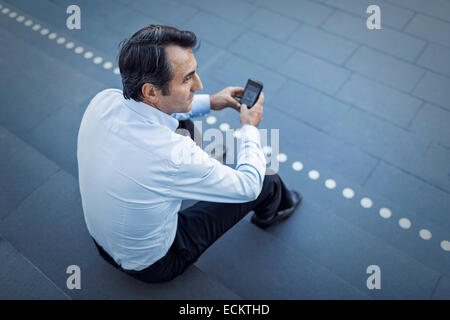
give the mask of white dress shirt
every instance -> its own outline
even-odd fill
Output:
[[[122,91],[117,89],[107,89],[97,94],[91,101],[84,114],[79,131],[77,153],[80,191],[85,221],[90,234],[117,263],[127,270],[141,270],[151,265],[166,254],[174,240],[177,228],[177,219],[182,199],[189,199],[228,203],[241,203],[255,200],[261,191],[266,167],[266,160],[260,145],[260,135],[256,126],[244,125],[241,129],[241,142],[235,170],[208,156],[191,138],[175,133],[179,120],[206,114],[210,110],[209,95],[196,95],[190,113],[168,115],[145,103],[124,99]]]

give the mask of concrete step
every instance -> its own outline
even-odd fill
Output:
[[[0,234],[49,279],[68,296],[73,299],[240,299],[240,296],[224,286],[194,266],[190,267],[185,273],[169,283],[156,285],[143,283],[115,269],[100,257],[87,231],[84,221],[78,184],[72,176],[61,170],[30,194],[13,212],[0,222]],[[81,290],[69,290],[65,284],[69,275],[65,272],[70,265],[76,265],[80,267],[81,273]],[[23,282],[36,277],[29,274],[29,269],[24,269],[24,275],[11,278],[14,283]],[[1,296],[9,295],[2,289],[8,287],[1,286]],[[8,268],[2,268],[2,273],[8,273]],[[0,279],[8,279],[7,274]]]
[[[59,288],[44,274],[30,262],[7,241],[0,237],[0,257],[2,264],[0,271],[0,299],[5,300],[17,300],[40,299],[65,300],[71,298]]]
[[[329,269],[313,261],[301,252],[287,245],[268,233],[262,231],[244,220],[240,222],[228,231],[209,248],[204,253],[195,264],[199,268],[217,279],[222,283],[245,299],[371,299],[367,294],[356,288]]]

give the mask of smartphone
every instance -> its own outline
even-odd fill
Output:
[[[263,84],[261,82],[248,79],[248,81],[244,90],[244,92],[240,100],[241,105],[242,104],[246,104],[248,108],[251,108],[256,103],[263,88]]]

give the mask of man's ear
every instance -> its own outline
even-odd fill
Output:
[[[145,83],[141,88],[141,93],[144,100],[151,102],[155,102],[157,98],[157,89],[153,84],[149,83]]]

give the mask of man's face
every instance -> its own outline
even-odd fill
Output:
[[[160,90],[157,98],[160,109],[169,114],[189,112],[192,107],[192,103],[195,91],[204,89],[197,73],[197,62],[191,49],[174,45],[170,45],[164,48],[173,68],[173,77],[169,84],[170,95],[164,96]]]

